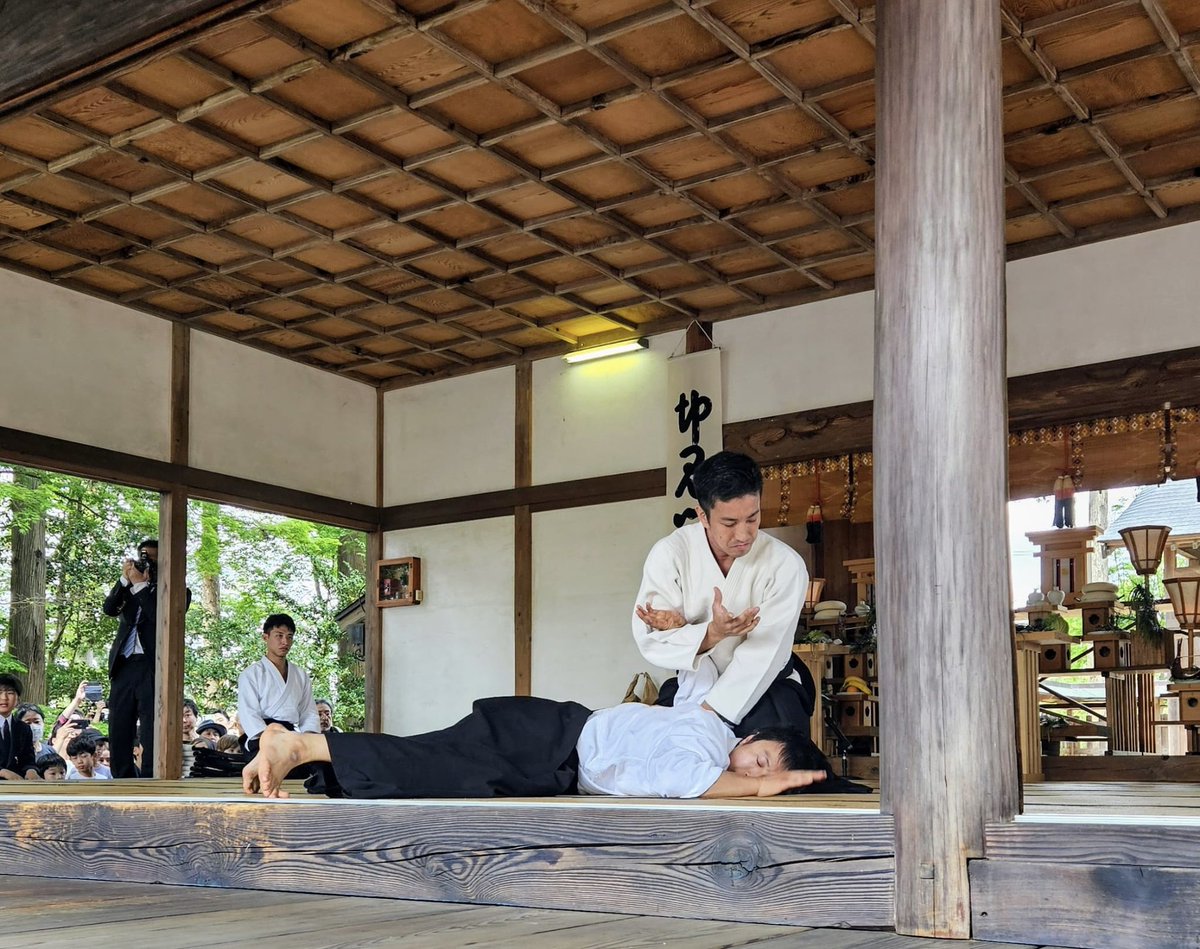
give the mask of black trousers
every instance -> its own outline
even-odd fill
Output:
[[[575,746],[591,711],[580,704],[536,698],[506,696],[475,701],[471,713],[450,728],[406,738],[381,734],[326,733],[331,760],[308,786],[310,792],[357,798],[448,798],[514,796],[548,796],[575,792],[578,768]]]
[[[785,725],[799,729],[806,737],[810,736],[810,719],[815,707],[816,685],[806,665],[795,661],[791,656],[787,664],[768,688],[766,692],[733,729],[736,737],[746,737],[765,727]],[[658,705],[673,706],[678,686],[678,678],[672,677],[664,682],[659,691]],[[800,678],[799,683],[790,677],[795,670]]]
[[[131,778],[140,776],[133,758],[134,739],[140,735],[143,750],[140,777],[152,777],[154,756],[155,663],[145,657],[118,658],[110,679],[109,710],[109,734],[111,754],[111,770],[114,778]]]

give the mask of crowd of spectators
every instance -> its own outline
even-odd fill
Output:
[[[8,717],[0,710],[0,718],[14,734],[19,727],[10,723],[18,721],[28,726],[33,764],[20,760],[14,747],[0,767],[0,778],[52,781],[111,780],[111,750],[109,740],[102,730],[107,718],[107,708],[102,698],[90,703],[86,697],[88,682],[81,682],[75,696],[55,719],[47,732],[46,715],[42,707],[32,702],[16,703],[21,693],[21,682],[13,676],[2,676],[0,683],[0,706],[8,699],[14,704]],[[233,758],[231,766],[243,760],[246,740],[236,712],[217,707],[208,708],[202,716],[196,703],[185,697],[181,713],[184,775],[191,776],[198,748]],[[333,724],[333,705],[328,699],[317,699],[315,705],[321,732],[339,731]],[[141,741],[135,737],[134,759],[140,775],[142,752]],[[0,742],[0,758],[6,750]]]

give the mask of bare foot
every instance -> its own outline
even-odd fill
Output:
[[[254,795],[258,793],[260,786],[258,776],[259,757],[257,754],[248,764],[244,766],[242,773],[242,781],[244,793],[248,795]]]
[[[287,730],[278,725],[273,724],[268,726],[259,739],[259,751],[251,765],[257,763],[255,778],[259,792],[266,798],[287,798],[291,795],[280,786],[292,769],[303,763],[302,751],[304,743],[301,735]],[[245,788],[246,779],[244,774],[243,783]]]

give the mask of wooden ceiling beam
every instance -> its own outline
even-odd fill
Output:
[[[1001,15],[1003,30],[1011,37],[1020,51],[1072,113],[1081,120],[1087,119],[1088,109],[1066,85],[1059,72],[1039,46],[1021,34],[1020,21],[1003,9]],[[1161,219],[1166,217],[1166,210],[1154,195],[1149,192],[1139,177],[1120,155],[1120,150],[1107,132],[1095,125],[1084,125],[1087,132],[1144,201],[1154,214]]]

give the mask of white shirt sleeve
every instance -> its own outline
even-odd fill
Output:
[[[652,629],[638,617],[635,609],[632,618],[633,637],[642,656],[650,665],[669,670],[696,669],[701,659],[700,648],[707,631],[707,619],[671,630],[661,631]],[[675,535],[670,535],[655,544],[645,562],[642,581],[635,605],[645,605],[648,601],[653,609],[684,611],[684,597],[681,584],[681,566],[678,561]]]
[[[238,678],[238,720],[247,740],[257,738],[266,728],[261,698],[255,685],[256,664],[243,672]]]
[[[738,724],[766,691],[774,679],[785,667],[790,655],[807,585],[806,569],[800,557],[789,552],[789,556],[782,557],[778,563],[771,565],[772,576],[760,606],[759,624],[734,650],[731,660],[706,698],[707,703],[728,721]]]

